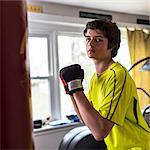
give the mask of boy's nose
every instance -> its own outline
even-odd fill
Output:
[[[88,44],[88,45],[92,46],[96,46],[94,45],[96,44],[94,39],[91,39]]]

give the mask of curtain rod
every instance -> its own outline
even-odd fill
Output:
[[[120,27],[134,28],[141,29],[146,29],[150,30],[150,25],[146,25],[133,23],[117,22],[115,23]]]

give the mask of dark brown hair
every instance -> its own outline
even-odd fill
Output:
[[[83,34],[84,32],[84,37],[86,34],[88,29],[95,29],[93,30],[97,29],[101,31],[102,31],[103,35],[107,38],[108,38],[108,48],[113,48],[111,52],[112,57],[115,57],[117,55],[119,47],[120,47],[120,41],[121,43],[120,35],[120,31],[117,25],[115,25],[117,24],[107,20],[95,20],[90,22],[89,21],[86,25],[86,29],[85,27]]]

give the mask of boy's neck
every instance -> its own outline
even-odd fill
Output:
[[[99,62],[101,61],[97,62],[94,62],[95,66],[95,67],[97,74],[101,74],[102,73],[110,67],[114,62],[112,59],[108,61],[103,61]]]

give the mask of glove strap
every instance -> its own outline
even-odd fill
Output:
[[[73,80],[69,82],[68,83],[68,87],[69,91],[75,90],[78,89],[82,89],[83,87],[82,86],[81,79],[75,79],[77,80]]]

